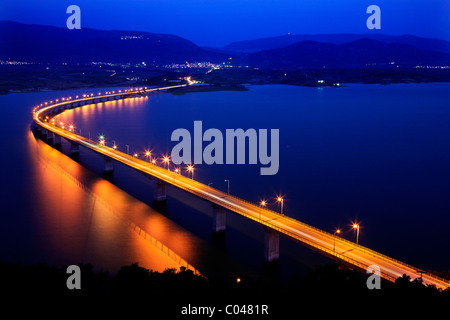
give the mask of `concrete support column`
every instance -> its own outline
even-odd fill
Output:
[[[160,180],[156,180],[155,185],[154,200],[158,202],[167,200],[166,199],[166,183]]]
[[[107,173],[112,173],[113,171],[113,160],[111,158],[107,158],[106,156],[105,161],[105,167],[104,172]]]
[[[47,133],[46,131],[47,142],[49,143],[53,143],[53,138],[54,140],[53,133],[54,132],[47,130],[46,129]]]
[[[61,145],[61,136],[56,134],[54,136],[54,141],[55,145]]]
[[[71,152],[70,150],[71,155],[74,155],[79,154],[79,144],[71,142]]]
[[[222,207],[215,205],[213,205],[213,232],[217,233],[221,232],[225,232],[226,228],[226,209]]]
[[[267,227],[264,227],[264,258],[266,262],[270,262],[277,261],[279,258],[279,233],[276,231]]]

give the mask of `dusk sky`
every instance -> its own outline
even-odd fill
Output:
[[[346,33],[358,33],[377,32],[396,35],[407,34],[450,40],[450,0],[377,0],[373,1],[359,0],[323,0],[319,1],[307,0],[117,0],[113,1],[107,0],[94,1],[90,0],[63,1],[59,0],[48,1],[24,0],[2,0],[0,6],[0,20],[9,20],[27,23],[51,25],[64,27],[68,16],[65,12],[68,6],[74,4],[81,7],[82,28],[134,30],[174,34],[188,39],[202,46],[223,46],[233,41],[245,40],[263,37],[287,34]],[[366,29],[366,8],[373,4],[378,5],[382,11],[381,30],[373,31]]]

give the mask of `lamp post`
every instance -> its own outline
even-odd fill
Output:
[[[169,159],[166,155],[163,159],[163,161],[166,165],[167,163],[167,168],[170,172],[170,166]]]
[[[354,230],[355,228],[357,232],[356,243],[357,244],[358,244],[359,238],[359,232],[360,228],[359,224],[355,223],[353,225]]]
[[[194,167],[191,165],[189,165],[187,169],[188,169],[189,172],[192,172],[192,180],[194,180]]]
[[[129,154],[129,145],[126,145],[127,149],[127,154]]]
[[[341,232],[340,229],[336,229],[334,233],[334,247],[333,251],[335,251],[336,247],[336,234],[339,234]]]
[[[261,213],[263,205],[265,208],[266,204],[266,201],[262,200],[260,203],[260,207],[259,218],[261,221]]]
[[[224,181],[227,182],[228,186],[228,192],[226,193],[230,194],[230,181],[231,180],[227,179]]]
[[[281,206],[281,215],[283,215],[283,209],[284,201],[284,197],[283,199],[280,195],[278,198],[277,196],[277,201],[280,202]]]

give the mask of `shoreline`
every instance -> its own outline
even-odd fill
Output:
[[[450,84],[450,81],[419,82],[408,82],[394,82],[388,83],[376,82],[372,83],[360,82],[344,82],[337,84],[327,84],[317,85],[282,83],[273,82],[261,83],[248,83],[236,85],[218,85],[214,84],[203,86],[192,86],[169,91],[168,93],[176,95],[181,95],[196,92],[205,92],[228,91],[249,91],[248,86],[277,85],[283,85],[300,87],[321,88],[329,87],[330,88],[339,88],[346,87],[350,85],[377,85],[388,86],[400,84],[432,84],[445,83]],[[129,88],[139,86],[143,86],[143,84],[123,85],[118,84],[116,85],[81,86],[68,87],[66,88],[46,88],[38,89],[40,88],[26,89],[10,89],[8,92],[0,91],[0,95],[5,95],[17,93],[27,93],[50,92],[56,92],[76,90],[83,90],[109,88]]]

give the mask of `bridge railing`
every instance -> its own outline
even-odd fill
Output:
[[[277,216],[282,219],[289,220],[294,223],[298,224],[305,228],[313,230],[325,236],[330,239],[335,239],[339,242],[345,243],[376,258],[380,258],[389,262],[394,262],[397,264],[416,271],[421,270],[408,264],[393,258],[377,252],[373,250],[348,240],[341,237],[336,237],[330,233],[285,215],[282,215],[274,211],[258,205],[254,203],[230,194],[225,193],[212,187],[208,187],[216,190],[224,195],[224,197],[230,197],[247,204],[254,208],[255,211],[259,210],[264,211]],[[301,237],[303,242],[325,252],[346,261],[352,261],[356,265],[364,265],[352,259],[337,253],[319,244],[287,230],[278,227],[272,223],[263,219],[258,218],[242,212],[238,212],[241,214],[252,220],[256,221],[291,237],[295,239]],[[145,90],[137,90],[113,94],[88,97],[82,99],[70,100],[50,105],[47,108],[65,106],[76,102],[87,101],[94,99],[99,99],[114,96],[122,96],[125,98],[137,93],[147,93],[157,91],[154,89],[149,89]],[[433,274],[426,272],[426,275],[437,280],[441,281],[450,285],[450,281],[444,279]],[[237,211],[231,206],[226,206],[219,203],[221,205],[232,211]],[[93,144],[100,146],[97,142],[83,138]],[[173,173],[175,175],[189,179],[191,178],[187,177]],[[202,185],[206,187],[203,183],[193,180],[191,180]],[[211,201],[217,203],[216,199],[208,199]],[[47,123],[48,127],[52,127],[51,123]],[[205,194],[197,194],[204,198]],[[187,190],[193,193],[193,190]],[[62,129],[55,126],[55,128]],[[116,152],[120,151],[114,150]]]
[[[416,271],[422,271],[422,270],[406,263],[373,250],[356,243],[348,240],[341,237],[336,237],[336,241],[340,241],[356,248],[374,257],[382,259],[389,262],[394,262],[399,265],[403,266]],[[265,211],[278,216],[283,219],[289,220],[306,228],[312,229],[326,236],[331,239],[335,239],[334,235],[318,228],[310,225],[288,216],[279,214],[279,213],[269,209],[261,207],[254,203],[230,194],[224,194],[235,199],[246,203],[254,207],[255,210],[260,210]],[[450,281],[428,272],[425,272],[426,275],[430,277],[443,282],[450,286]],[[264,222],[264,219],[255,218],[254,220],[261,222]],[[281,233],[289,233],[289,231],[285,230]],[[294,234],[294,238],[299,236]],[[336,256],[335,252],[332,254]]]

